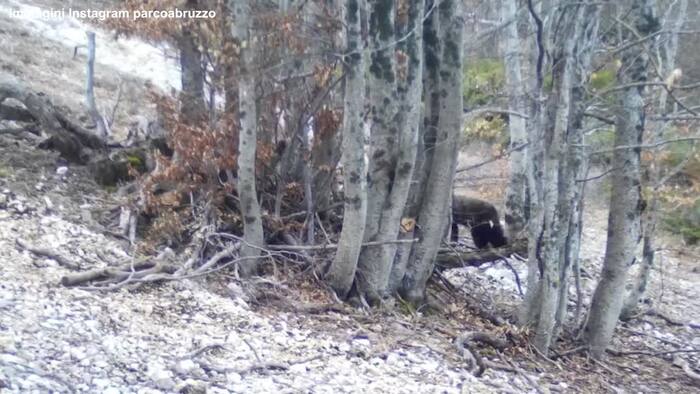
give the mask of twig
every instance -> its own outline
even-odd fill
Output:
[[[521,150],[527,147],[530,143],[528,142],[512,148],[489,159],[476,164],[461,168],[457,169],[455,173],[459,173],[469,171],[499,160],[510,155],[510,153]]]
[[[515,280],[519,293],[520,297],[524,295],[523,291],[521,287],[521,282],[518,273],[506,258],[503,258],[502,260],[509,270],[513,273]]]
[[[258,354],[256,350],[252,345],[246,338],[242,338],[243,342],[248,346],[253,353],[258,363],[262,363],[261,359]]]
[[[214,343],[212,343],[199,348],[178,358],[178,360],[191,359],[195,358],[196,357],[206,351],[213,349],[223,349],[225,344],[218,342]]]
[[[606,349],[607,352],[615,356],[641,355],[653,356],[654,357],[670,354],[687,353],[700,353],[700,349],[687,349],[664,351],[654,351],[656,352],[648,351],[620,351],[612,349]]]

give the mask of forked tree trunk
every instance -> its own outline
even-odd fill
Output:
[[[347,31],[346,36],[346,71],[344,101],[343,136],[343,156],[341,160],[344,173],[344,206],[343,225],[335,257],[326,275],[327,282],[341,298],[346,297],[353,283],[364,234],[367,203],[367,166],[365,162],[364,145],[363,114],[365,87],[364,72],[365,64],[364,46],[362,40],[362,25],[361,12],[365,5],[363,0],[348,0],[346,4],[345,19]]]
[[[571,221],[578,203],[575,180],[583,162],[581,149],[582,133],[581,122],[583,107],[582,87],[585,83],[589,68],[591,51],[597,36],[597,6],[573,5],[560,12],[561,22],[552,34],[552,91],[547,99],[543,121],[544,133],[535,137],[536,142],[532,147],[535,154],[542,157],[541,168],[540,176],[530,175],[535,181],[536,200],[533,205],[531,223],[531,243],[530,258],[534,264],[529,265],[528,286],[522,323],[536,327],[534,344],[542,353],[546,354],[564,319],[568,297],[568,277],[569,261],[568,254],[574,251],[570,246],[577,239],[568,232],[572,230]],[[539,277],[530,270],[537,269]]]
[[[602,358],[611,339],[621,311],[624,298],[625,284],[628,267],[634,262],[637,244],[640,240],[640,219],[642,208],[640,166],[640,148],[634,146],[641,144],[643,131],[645,127],[644,114],[643,86],[627,87],[622,91],[616,115],[616,130],[615,149],[612,165],[612,187],[608,227],[608,235],[601,279],[594,293],[587,323],[584,331],[586,341],[594,358]],[[647,82],[648,66],[648,40],[641,44],[628,48],[622,55],[622,66],[618,75],[618,81],[621,85]],[[645,0],[633,3],[629,16],[637,34],[643,37],[654,33],[659,27],[658,20],[655,14],[655,2],[651,0]]]
[[[527,137],[526,120],[521,116],[509,115],[510,150],[509,163],[510,172],[505,201],[505,217],[507,237],[512,240],[521,237],[528,219],[526,164]],[[503,51],[505,70],[505,80],[506,90],[509,95],[509,110],[522,114],[526,111],[522,75],[520,55],[521,42],[518,35],[518,27],[517,0],[501,0],[501,19],[502,23],[510,22],[503,30]]]
[[[443,0],[436,9],[439,14],[438,38],[441,45],[439,69],[440,82],[439,93],[439,106],[440,110],[433,157],[417,223],[420,239],[415,246],[414,252],[411,256],[402,284],[402,295],[411,302],[418,303],[424,301],[426,284],[433,270],[436,256],[446,228],[451,197],[452,182],[456,165],[459,138],[462,128],[463,101],[462,92],[463,41],[464,20],[461,0]]]
[[[259,261],[255,257],[259,256],[264,242],[260,207],[257,197],[256,187],[255,162],[257,139],[257,128],[255,90],[253,71],[254,41],[251,36],[251,1],[231,0],[229,4],[233,12],[234,21],[232,31],[233,37],[240,49],[240,68],[238,110],[240,125],[238,156],[238,182],[237,186],[244,226],[244,244],[241,250],[241,256],[246,259],[240,265],[242,276],[250,276],[256,273]]]
[[[419,214],[426,184],[433,157],[439,110],[439,66],[440,44],[438,37],[438,13],[434,4],[433,0],[427,0],[423,8],[424,12],[431,12],[424,16],[424,20],[421,26],[422,32],[422,52],[420,60],[423,66],[420,70],[422,74],[422,93],[425,98],[424,105],[416,110],[414,115],[418,116],[416,158],[409,192],[403,213],[403,224],[399,235],[400,239],[413,239],[416,233],[415,222]],[[396,293],[400,288],[405,275],[409,260],[414,250],[414,245],[410,243],[404,243],[398,245],[395,259],[391,271],[388,288],[390,293]],[[408,56],[413,56],[411,51]]]
[[[390,49],[374,53],[370,67],[372,96],[372,108],[377,111],[373,124],[370,163],[370,182],[368,190],[368,206],[367,225],[364,238],[366,242],[372,241],[387,242],[381,245],[365,247],[362,251],[356,276],[358,290],[370,303],[375,304],[388,295],[389,278],[398,246],[390,241],[397,240],[401,219],[408,197],[415,161],[418,135],[420,99],[422,87],[421,69],[422,65],[422,29],[423,1],[416,1],[409,5],[407,20],[396,22],[397,32],[384,31],[393,20],[394,9],[378,5],[374,6],[370,31],[373,38],[373,47]],[[395,51],[391,43],[399,36],[404,36],[412,32],[397,49],[408,56],[397,73],[395,63]]]

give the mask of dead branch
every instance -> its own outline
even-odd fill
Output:
[[[320,359],[323,355],[317,355],[309,357],[303,358],[285,363],[279,362],[260,362],[246,368],[240,369],[237,372],[242,376],[248,373],[253,372],[262,372],[270,370],[278,370],[285,371],[289,369],[292,365],[302,364]]]
[[[471,373],[476,377],[480,377],[483,373],[485,371],[485,367],[482,358],[470,345],[469,341],[465,340],[461,337],[455,338],[455,345],[463,358],[468,362],[468,367]]]
[[[700,375],[696,372],[689,366],[687,361],[682,359],[679,357],[674,357],[673,364],[683,369],[687,376],[693,381],[696,386],[700,386]]]
[[[328,244],[326,245],[301,245],[297,246],[293,245],[267,245],[266,247],[271,250],[286,251],[298,251],[321,250],[333,250],[338,248],[337,244]],[[417,239],[399,239],[391,241],[375,241],[363,243],[362,246],[374,246],[388,244],[393,244],[412,243],[417,241]]]
[[[693,324],[689,323],[685,323],[677,319],[667,315],[653,308],[644,313],[647,315],[658,317],[665,321],[669,324],[675,326],[687,326],[694,329],[700,329],[700,325]]]
[[[456,268],[461,268],[467,266],[477,267],[487,262],[504,259],[515,254],[523,255],[527,253],[527,240],[519,240],[502,247],[494,249],[461,252],[451,251],[453,252],[440,251],[436,260],[436,269],[442,270]]]
[[[123,265],[119,267],[102,268],[65,276],[61,278],[60,284],[67,287],[75,286],[98,280],[105,280],[111,277],[116,276],[120,277],[124,274],[128,274],[134,271],[139,271],[152,268],[156,265],[155,261],[149,260],[143,260]]]
[[[620,351],[612,349],[606,349],[606,351],[614,356],[618,356],[639,355],[643,355],[655,357],[671,354],[688,353],[700,353],[700,349],[685,349],[665,351]]]
[[[36,255],[40,256],[47,257],[54,260],[61,266],[68,269],[75,270],[79,269],[81,267],[79,265],[62,256],[61,254],[55,251],[50,250],[46,248],[42,248],[35,246],[31,244],[27,241],[20,238],[17,238],[15,241],[18,246],[22,249],[26,250]]]
[[[208,344],[197,349],[184,355],[179,357],[178,360],[192,359],[209,350],[216,349],[221,349],[225,348],[225,344],[221,342],[216,342],[214,343]]]

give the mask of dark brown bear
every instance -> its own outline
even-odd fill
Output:
[[[507,244],[507,240],[499,220],[499,216],[495,207],[487,201],[457,195],[453,195],[452,210],[452,241],[456,242],[458,239],[458,223],[470,228],[472,238],[476,247],[482,249],[486,247],[490,244],[494,247],[500,247]]]

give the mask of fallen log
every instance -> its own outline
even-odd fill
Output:
[[[477,267],[489,262],[507,258],[514,255],[527,256],[527,240],[518,240],[514,242],[499,248],[494,248],[482,250],[470,251],[461,251],[453,249],[441,249],[436,258],[436,270],[442,270],[471,266]]]

